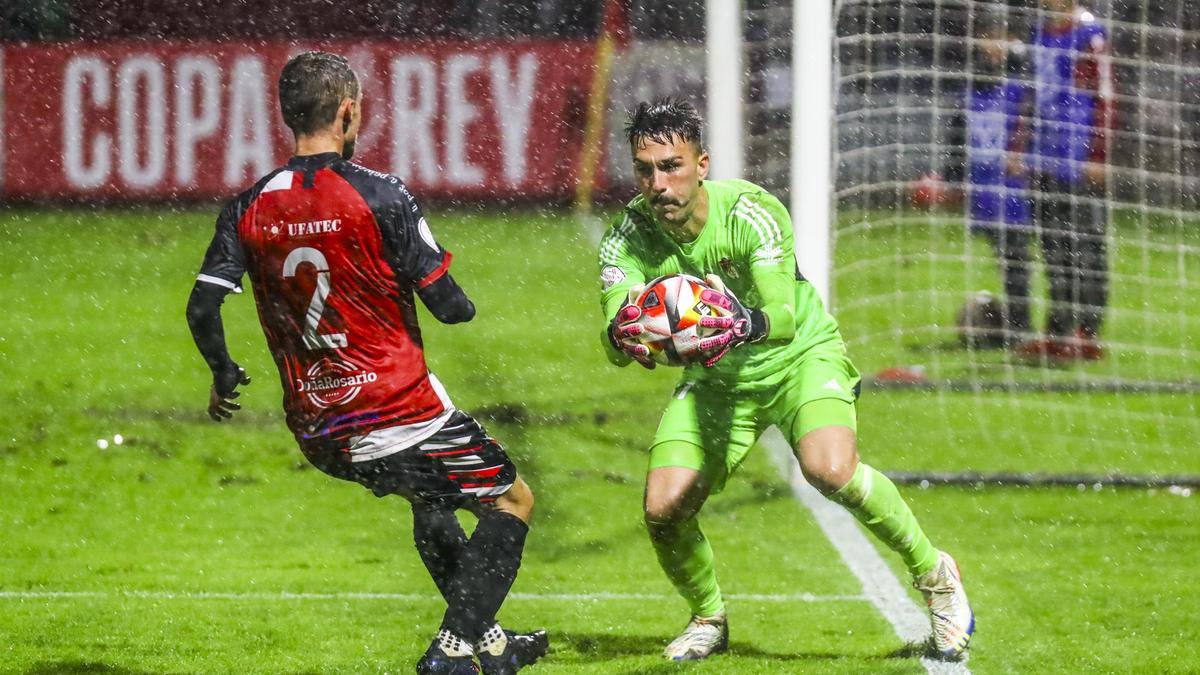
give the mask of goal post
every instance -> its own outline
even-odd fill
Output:
[[[710,179],[742,178],[744,165],[743,120],[744,101],[742,8],[742,0],[707,0],[705,15],[707,148],[710,154]]]
[[[831,174],[833,121],[833,67],[831,38],[834,34],[833,5],[827,1],[799,0],[793,8],[791,52],[793,57],[791,102],[793,122],[790,126],[790,207],[800,269],[828,306],[831,301],[831,204],[834,185]]]
[[[790,166],[778,180],[782,197],[789,197],[796,242],[799,267],[827,303],[830,298],[831,246],[831,215],[832,55],[833,3],[821,1],[786,3],[757,0],[706,0],[706,95],[708,148],[712,158],[712,179],[758,177],[746,171],[748,163],[775,165],[790,158]],[[747,142],[747,130],[753,135],[754,118],[762,116],[748,96],[745,72],[780,65],[778,58],[755,58],[754,49],[777,50],[770,34],[744,35],[746,24],[765,11],[780,14],[780,10],[792,15],[787,23],[792,35],[789,50],[796,55],[795,67],[790,70],[786,104],[797,123],[789,125],[791,133],[767,139],[766,144]],[[777,154],[769,143],[785,141],[790,150]],[[779,154],[783,156],[747,158],[747,147],[766,155]],[[760,21],[763,26],[781,21]],[[768,73],[778,81],[778,73]]]

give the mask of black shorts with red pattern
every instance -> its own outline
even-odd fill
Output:
[[[474,502],[488,505],[511,488],[517,476],[516,468],[501,445],[469,414],[456,410],[442,428],[423,441],[394,453],[376,459],[354,462],[347,451],[348,441],[327,445],[318,452],[305,451],[306,456],[319,469],[332,476],[361,484],[379,497],[395,494],[403,496],[410,500],[455,508],[466,506]]]

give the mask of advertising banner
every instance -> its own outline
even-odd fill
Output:
[[[231,197],[286,160],[292,150],[292,137],[279,115],[276,80],[284,63],[295,53],[318,48],[345,54],[362,79],[364,121],[354,161],[399,176],[420,195],[441,198],[565,198],[573,192],[591,70],[592,46],[585,42],[413,42],[359,41],[315,44],[269,43],[66,43],[3,47],[1,167],[5,197],[23,199],[208,199]]]

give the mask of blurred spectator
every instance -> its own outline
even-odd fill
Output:
[[[999,310],[999,331],[978,337],[972,344],[982,347],[1014,346],[1029,337],[1031,323],[1029,306],[1032,217],[1029,172],[1024,154],[1029,140],[1029,122],[1032,111],[1033,93],[1028,82],[1024,45],[1009,40],[1007,13],[999,10],[981,10],[976,17],[969,83],[966,92],[966,211],[971,231],[985,236],[991,244],[1000,263],[1004,294]]]
[[[1022,345],[1018,353],[1026,357],[1095,360],[1104,356],[1098,339],[1108,298],[1106,165],[1110,130],[1114,121],[1115,92],[1106,31],[1093,14],[1071,0],[1041,0],[1042,12],[1032,34],[1031,51],[1035,100],[1030,160],[1033,184],[1037,194],[1034,215],[1049,279],[1051,301],[1045,337]]]

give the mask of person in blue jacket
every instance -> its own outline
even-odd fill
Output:
[[[1021,43],[1009,40],[1005,14],[994,12],[977,15],[965,105],[966,115],[966,213],[970,231],[988,238],[1000,264],[1004,295],[999,305],[999,330],[981,334],[971,343],[979,347],[1015,346],[1031,338],[1030,293],[1031,260],[1030,243],[1034,228],[1029,166],[1025,154],[1028,148],[1034,95],[1029,82],[1025,47]]]
[[[1028,158],[1031,183],[1035,193],[1034,226],[1041,243],[1049,283],[1050,305],[1044,337],[1029,341],[1017,348],[1017,354],[1028,358],[1066,360],[1099,360],[1104,354],[1099,338],[1108,301],[1107,225],[1109,216],[1106,187],[1108,145],[1114,124],[1115,87],[1106,32],[1093,13],[1071,0],[1041,0],[1041,11],[1032,31],[1029,51],[1034,99]]]

